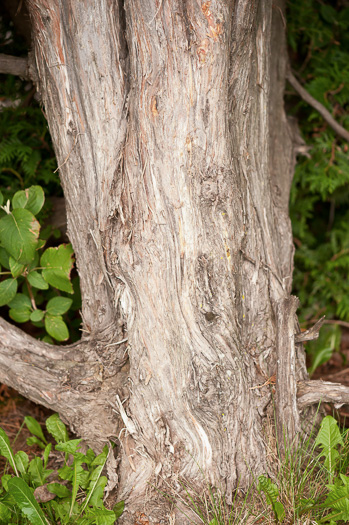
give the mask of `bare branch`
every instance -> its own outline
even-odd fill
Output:
[[[317,404],[320,402],[326,402],[333,403],[337,405],[345,404],[349,403],[349,387],[343,385],[339,383],[334,383],[326,381],[316,380],[311,380],[305,381],[298,382],[297,389],[297,404],[300,409],[310,405]]]
[[[29,63],[28,58],[22,58],[4,54],[0,54],[0,74],[10,74],[15,75],[28,80],[30,79],[29,67]]]
[[[306,102],[319,112],[319,113],[334,131],[340,136],[344,139],[349,142],[349,132],[344,128],[335,120],[327,109],[318,101],[309,94],[302,86],[297,80],[294,76],[290,68],[288,68],[286,77],[290,84],[305,102]]]
[[[313,327],[303,332],[301,332],[295,335],[295,341],[296,343],[300,343],[306,341],[314,340],[318,338],[319,336],[319,331],[325,321],[325,316],[324,316],[318,320]]]
[[[10,386],[14,388],[27,398],[58,412],[74,428],[79,428],[81,435],[91,438],[91,427],[99,428],[100,422],[104,419],[113,424],[112,429],[116,429],[115,418],[111,416],[112,412],[106,400],[110,394],[107,390],[96,397],[96,390],[100,390],[101,380],[100,370],[102,364],[91,357],[91,342],[84,341],[68,346],[53,346],[37,340],[0,318],[0,382]],[[97,422],[91,424],[91,417],[95,414]],[[99,437],[93,436],[98,441]]]

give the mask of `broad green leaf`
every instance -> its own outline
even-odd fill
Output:
[[[101,454],[100,454],[92,461],[91,466],[102,465],[104,465],[107,459],[108,455],[108,447],[109,446],[105,445]]]
[[[51,483],[47,485],[47,487],[48,491],[52,493],[57,495],[60,498],[70,497],[71,496],[71,492],[66,486],[61,484],[62,483]]]
[[[24,265],[20,264],[14,259],[10,255],[9,260],[10,270],[13,277],[13,278],[17,278],[18,277],[22,274],[25,267]]]
[[[12,496],[21,510],[26,516],[29,520],[32,525],[49,525],[39,505],[35,499],[33,495],[32,491],[23,479],[19,478],[12,478],[8,483],[9,492]]]
[[[107,482],[107,478],[104,477],[100,478],[103,469],[107,459],[108,453],[108,446],[106,445],[103,450],[102,454],[96,457],[94,461],[90,465],[94,465],[96,460],[98,466],[92,472],[90,477],[87,495],[85,500],[81,508],[81,513],[83,512],[89,503],[95,506],[102,504],[105,485]]]
[[[43,443],[40,439],[35,436],[30,436],[26,441],[27,445],[30,446],[36,445],[40,447],[41,449],[45,449],[45,443]]]
[[[47,282],[52,286],[68,293],[73,293],[73,288],[70,279],[70,273],[74,263],[73,250],[70,244],[63,244],[56,248],[50,248],[46,249],[41,258],[40,264],[43,269],[42,271],[42,275]]]
[[[93,450],[89,448],[86,453],[84,457],[84,463],[88,464],[86,465],[91,465],[91,464],[95,458],[96,457],[94,452]]]
[[[96,472],[96,479],[91,480],[90,488],[90,492],[91,496],[88,502],[90,506],[99,508],[103,507],[103,499],[105,487],[107,483],[107,478],[104,476],[99,477],[102,469],[101,467],[97,467]]]
[[[0,219],[0,241],[2,245],[15,260],[22,264],[30,263],[34,257],[35,251],[37,247],[37,243],[40,229],[40,225],[31,212],[25,209],[19,208],[10,213]]]
[[[32,308],[31,302],[28,296],[22,293],[17,293],[15,297],[8,305],[10,308],[17,309],[27,308],[30,309]]]
[[[34,418],[30,416],[26,416],[24,419],[24,423],[25,423],[29,431],[35,436],[36,436],[44,442],[47,443],[47,441],[43,433],[41,426]]]
[[[5,474],[1,476],[1,483],[3,487],[6,492],[8,491],[8,481],[14,477],[10,474]]]
[[[46,307],[46,311],[50,314],[55,316],[64,314],[68,311],[73,301],[72,299],[65,297],[55,297],[51,299],[47,303]]]
[[[258,488],[259,492],[263,491],[266,496],[268,503],[274,505],[277,500],[279,493],[278,489],[276,485],[277,484],[272,483],[271,479],[261,475],[258,479],[259,483]]]
[[[323,508],[333,509],[335,511],[333,513],[326,516],[326,521],[333,519],[335,523],[340,520],[348,524],[349,516],[349,487],[348,483],[349,479],[344,476],[345,480],[343,480],[342,474],[341,477],[344,485],[339,485],[339,480],[336,480],[336,484],[328,486],[329,490],[329,494],[326,500],[320,507]]]
[[[68,521],[68,517],[70,506],[70,501],[63,499],[59,500],[55,499],[50,502],[50,504],[54,510],[55,516],[59,524],[60,523],[66,525],[70,524],[75,525],[82,525],[74,519]],[[78,510],[78,504],[76,503],[74,507],[74,517]],[[83,525],[93,525],[93,522],[87,522]]]
[[[2,206],[4,201],[4,198],[2,193],[0,190],[0,206]]]
[[[8,270],[10,269],[9,259],[9,255],[5,249],[6,248],[0,247],[0,262],[1,266],[2,266]]]
[[[45,484],[47,477],[54,471],[50,469],[44,469],[43,461],[40,457],[35,457],[30,463],[29,465],[28,472],[31,476],[32,480],[39,486]]]
[[[42,459],[38,457],[36,457],[30,462],[29,466],[28,471],[31,476],[32,481],[38,486],[44,484],[45,482],[43,463]]]
[[[9,314],[10,318],[16,322],[19,323],[24,323],[30,320],[31,310],[27,308],[20,308],[18,309],[10,309]]]
[[[71,466],[67,465],[65,465],[65,466],[58,470],[59,476],[62,479],[69,481],[71,481],[73,475],[72,468]]]
[[[259,482],[258,487],[258,492],[264,492],[266,497],[267,503],[271,505],[275,515],[276,521],[282,521],[285,515],[285,511],[282,503],[277,501],[278,496],[279,492],[278,488],[276,484],[272,483],[271,479],[261,475],[258,479]]]
[[[46,335],[41,339],[44,343],[45,342],[49,344],[53,344],[51,345],[55,344],[53,339],[48,335]]]
[[[80,454],[82,454],[77,450],[80,448],[79,446],[82,439],[73,439],[75,440],[70,440],[65,442],[61,442],[56,445],[56,450],[59,450],[73,455]]]
[[[45,470],[46,469],[49,457],[52,447],[52,443],[49,443],[45,448],[43,456],[44,466]]]
[[[45,317],[45,328],[48,334],[58,341],[66,341],[69,337],[69,331],[62,317],[54,315],[46,314]]]
[[[40,257],[38,252],[36,251],[34,255],[34,257],[30,264],[27,266],[28,270],[28,273],[33,271],[38,267],[39,263],[39,261]]]
[[[343,445],[343,440],[341,434],[339,430],[337,421],[331,416],[326,416],[321,423],[320,429],[315,442],[315,446],[321,446],[322,450],[321,456],[325,456],[325,460],[324,465],[329,471],[332,475],[334,472],[336,463],[339,456],[339,453],[336,447],[339,445]]]
[[[212,518],[214,519],[210,521],[209,525],[219,525],[219,524],[216,518]]]
[[[13,209],[21,208],[25,208],[29,210],[34,216],[41,210],[45,200],[44,191],[40,186],[32,186],[22,191],[18,191],[14,196],[12,200],[12,205]]]
[[[274,505],[274,511],[276,515],[277,519],[277,520],[281,522],[284,519],[285,515],[285,510],[283,505],[281,502],[277,501]]]
[[[39,250],[43,248],[45,246],[46,242],[44,239],[38,239],[37,248],[35,249]]]
[[[8,523],[10,523],[12,514],[11,510],[2,502],[0,502],[0,521],[7,524]]]
[[[15,463],[13,451],[8,437],[2,428],[0,428],[0,454],[6,458],[9,462],[15,473],[17,477],[18,475],[18,471]]]
[[[37,323],[41,321],[43,319],[44,315],[45,314],[43,310],[38,309],[36,310],[35,310],[31,313],[30,318],[31,321]]]
[[[27,275],[27,279],[30,285],[33,287],[41,290],[48,289],[49,287],[48,283],[45,281],[41,274],[37,271],[32,271]]]
[[[53,436],[57,443],[66,442],[70,439],[65,425],[61,420],[57,414],[53,414],[53,415],[49,417],[46,421],[46,427],[49,433]]]
[[[0,306],[3,306],[11,302],[14,298],[16,294],[18,284],[16,279],[12,279],[10,278],[0,282]]]
[[[18,470],[21,474],[26,474],[29,463],[29,459],[27,454],[23,451],[19,451],[14,455],[14,460]]]
[[[117,520],[120,516],[121,516],[124,510],[125,504],[126,503],[122,500],[123,501],[118,502],[112,509],[115,514]]]
[[[95,525],[114,525],[115,521],[115,513],[111,510],[109,510],[103,507],[102,509],[97,508],[93,508],[88,510],[87,517],[93,517],[93,521],[91,523]]]

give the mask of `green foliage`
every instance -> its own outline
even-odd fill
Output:
[[[288,103],[298,117],[302,134],[309,147],[310,157],[299,157],[291,192],[290,209],[296,247],[294,281],[295,292],[300,298],[302,306],[301,312],[302,320],[306,321],[319,317],[323,312],[328,317],[349,321],[349,282],[347,278],[349,266],[349,183],[348,145],[340,139],[315,110],[295,96],[288,96]],[[289,0],[288,5],[288,33],[292,66],[307,91],[327,108],[338,122],[349,130],[349,7],[344,7],[342,2],[319,2],[315,0]],[[325,353],[319,361],[324,361]]]
[[[70,244],[62,244],[57,247],[49,247],[45,249],[46,239],[40,238],[41,225],[36,217],[40,212],[44,204],[45,199],[43,189],[39,186],[32,187],[16,192],[12,198],[12,204],[9,198],[0,213],[0,279],[0,306],[8,305],[10,318],[17,323],[25,323],[30,321],[38,327],[44,327],[48,335],[57,341],[66,341],[69,337],[69,331],[65,321],[62,316],[68,312],[74,302],[72,298],[61,295],[52,295],[53,291],[50,286],[64,293],[73,294],[74,292],[70,276],[74,261],[72,248]],[[0,201],[4,201],[0,191]],[[46,308],[42,307],[46,300]]]
[[[322,448],[321,456],[325,457],[324,467],[329,471],[330,480],[334,474],[339,458],[339,453],[337,449],[338,445],[344,445],[343,439],[339,430],[337,421],[332,416],[328,416],[323,419],[315,444]]]
[[[284,507],[281,502],[278,501],[279,491],[276,484],[272,483],[271,479],[262,475],[258,477],[259,483],[258,488],[259,492],[263,492],[265,494],[267,502],[272,507],[274,514],[276,522],[282,521],[285,516],[285,512]]]
[[[329,522],[333,525],[339,521],[349,521],[349,478],[343,474],[343,468],[346,472],[348,464],[341,462],[341,456],[348,453],[345,442],[348,432],[343,436],[338,428],[338,424],[334,418],[328,416],[323,419],[313,447],[307,452],[308,459],[303,463],[305,457],[298,443],[295,453],[286,450],[286,460],[287,468],[279,471],[277,483],[273,483],[270,478],[263,476],[259,477],[258,491],[265,494],[267,503],[272,509],[276,523],[285,519],[285,507],[279,500],[283,497],[286,502],[293,501],[294,509],[294,515],[303,523],[306,514],[310,523],[325,523]],[[295,485],[301,489],[300,493],[291,495],[288,490],[294,483],[293,479],[295,472],[300,467],[301,477],[305,483],[297,481]],[[297,468],[293,458],[292,466],[289,461],[290,455],[302,460]],[[318,495],[307,492],[311,485],[318,488]],[[320,448],[320,453],[315,452]]]
[[[311,365],[308,370],[310,375],[320,366],[328,361],[334,352],[340,352],[341,331],[338,325],[326,325],[321,328],[318,339],[307,344],[307,352],[311,359]]]
[[[51,523],[59,523],[63,525],[104,525],[113,524],[122,515],[124,508],[124,501],[117,503],[112,510],[105,508],[103,501],[104,490],[108,479],[102,475],[109,454],[107,444],[101,454],[97,455],[89,448],[85,454],[80,451],[80,439],[69,440],[67,429],[56,413],[46,421],[47,431],[56,438],[57,443],[55,449],[65,454],[64,464],[58,471],[58,479],[50,481],[53,471],[47,468],[48,460],[52,445],[45,445],[47,441],[38,422],[33,417],[26,417],[25,422],[29,430],[33,433],[33,437],[45,447],[43,458],[35,457],[30,462],[27,455],[21,450],[14,455],[10,442],[4,431],[0,427],[0,452],[9,462],[15,475],[3,474],[1,479],[2,487],[0,491],[0,523],[47,525]],[[51,493],[53,500],[41,504],[38,492],[39,488]]]

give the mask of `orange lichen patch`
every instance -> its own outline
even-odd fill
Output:
[[[139,514],[135,521],[134,525],[149,525],[149,520],[147,516],[143,513],[141,514]]]
[[[151,101],[151,111],[154,117],[156,117],[160,114],[159,113],[157,109],[157,101],[155,96],[152,96]]]
[[[209,46],[209,41],[206,37],[206,39],[202,40],[197,50],[197,54],[199,55],[199,59],[201,64],[204,64],[206,60],[206,56],[208,52]]]
[[[210,11],[211,1],[207,1],[202,4],[202,11],[204,15],[208,22],[210,30],[210,34],[209,36],[214,39],[213,40],[217,42],[218,40],[219,35],[222,34],[222,24],[220,23],[216,24],[213,18],[213,17],[211,10]]]

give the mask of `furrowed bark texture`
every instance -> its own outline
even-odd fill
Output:
[[[109,402],[120,410],[125,430],[120,436],[122,445],[119,498],[126,498],[127,508],[122,523],[134,523],[136,512],[146,512],[150,523],[167,523],[165,504],[153,487],[165,488],[179,476],[204,485],[199,466],[211,482],[226,490],[228,502],[236,485],[248,483],[250,468],[256,474],[266,471],[266,453],[262,429],[270,394],[267,388],[254,388],[276,372],[277,320],[275,306],[290,295],[293,253],[288,215],[288,196],[294,159],[291,133],[284,113],[282,99],[286,65],[282,4],[242,0],[201,2],[197,0],[125,0],[125,4],[112,0],[28,0],[32,20],[39,85],[55,148],[67,203],[68,233],[75,249],[81,281],[84,325],[88,347],[81,360],[99,359],[102,368],[100,385],[93,390],[96,398],[115,387]],[[121,379],[125,340],[129,357],[127,392],[125,396]],[[302,353],[298,349],[297,380],[306,377]],[[103,437],[113,433],[108,422]],[[99,430],[108,416],[102,413]],[[285,323],[292,333],[292,318]]]

